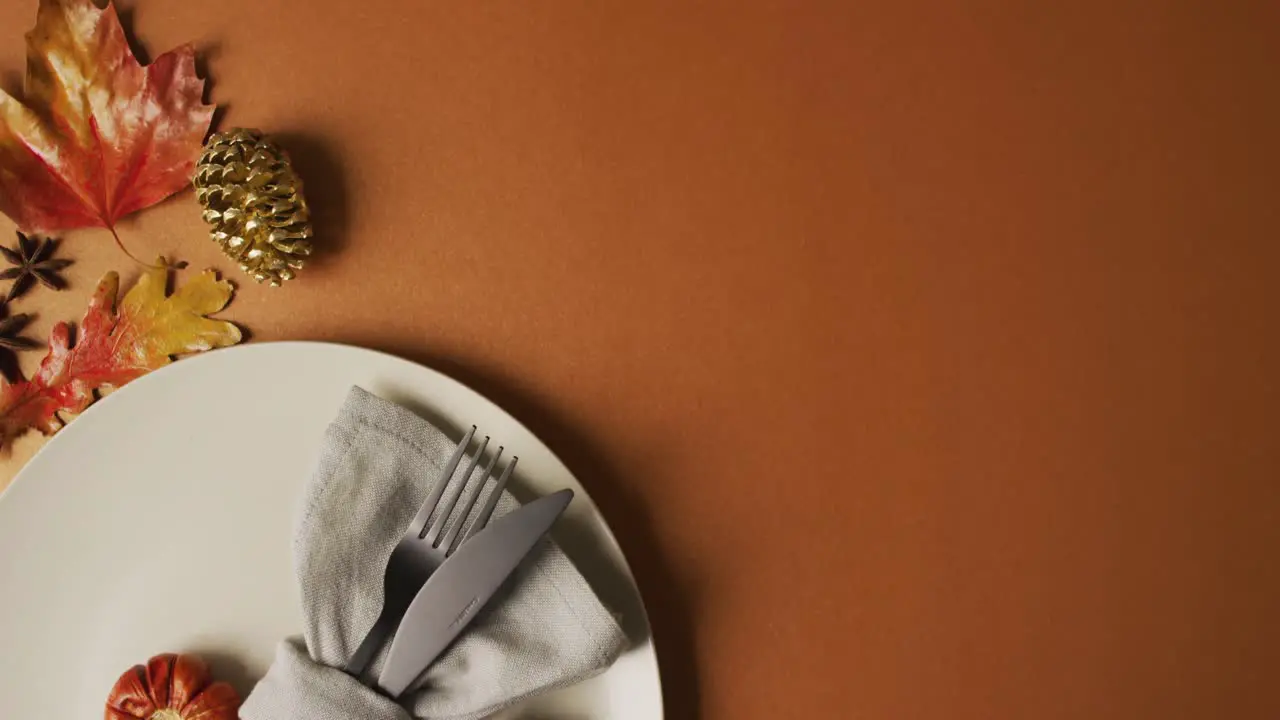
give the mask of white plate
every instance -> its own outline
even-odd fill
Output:
[[[515,419],[478,393],[435,371],[373,351],[318,343],[276,343],[244,346],[187,359],[141,379],[102,400],[56,435],[0,497],[0,718],[101,717],[107,692],[121,671],[159,652],[194,652],[206,657],[218,674],[245,691],[265,672],[278,639],[300,633],[302,627],[290,556],[290,536],[301,491],[308,480],[324,430],[353,383],[458,428],[474,423],[519,452],[518,483],[535,493],[570,486],[578,493],[556,536],[608,604],[620,613],[634,647],[605,675],[522,706],[520,716],[631,720],[656,720],[662,717],[659,677],[644,610],[621,550],[582,487],[547,447]]]

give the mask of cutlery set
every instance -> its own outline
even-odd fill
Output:
[[[459,635],[561,515],[574,495],[567,489],[546,495],[489,523],[517,462],[516,456],[504,468],[474,519],[467,523],[504,450],[500,446],[476,477],[472,478],[490,440],[486,436],[468,462],[461,481],[446,494],[446,489],[477,431],[473,425],[459,443],[427,498],[422,504],[389,557],[384,577],[384,601],[379,617],[342,669],[394,699],[403,694]],[[385,664],[377,678],[364,678],[367,667],[389,636],[392,640]]]

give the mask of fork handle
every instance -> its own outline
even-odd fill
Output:
[[[385,603],[383,609],[373,626],[365,636],[361,644],[348,660],[343,669],[348,674],[360,678],[382,644],[393,632],[397,624],[397,615]]]

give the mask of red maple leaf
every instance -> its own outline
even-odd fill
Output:
[[[28,62],[23,103],[0,90],[0,210],[26,231],[45,233],[91,226],[113,228],[120,218],[160,201],[189,185],[199,151],[215,108],[202,102],[204,83],[196,74],[194,49],[188,45],[166,53],[144,69],[133,55],[112,4],[101,10],[90,0],[41,0],[34,29],[27,34]]]

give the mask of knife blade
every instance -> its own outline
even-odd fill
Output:
[[[379,689],[389,697],[396,698],[408,688],[462,631],[564,511],[573,496],[573,491],[566,489],[541,498],[493,521],[486,528],[464,543],[435,572],[419,591],[405,613],[392,642],[387,659],[377,681]]]

